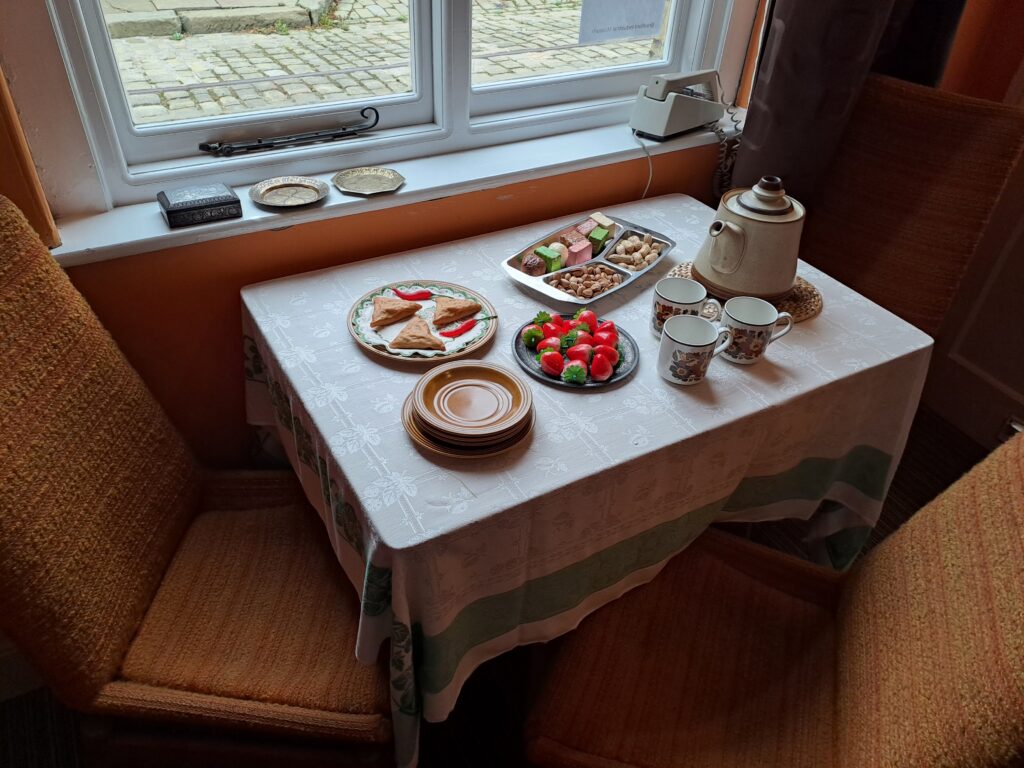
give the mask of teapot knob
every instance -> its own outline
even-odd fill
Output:
[[[780,177],[768,175],[762,177],[758,183],[752,188],[743,192],[737,199],[739,206],[755,213],[765,215],[782,215],[789,214],[793,209],[792,199],[787,196]]]
[[[785,191],[783,187],[781,178],[777,176],[763,176],[757,184],[751,190],[756,197],[767,204],[777,205],[779,200],[780,201],[785,199]]]

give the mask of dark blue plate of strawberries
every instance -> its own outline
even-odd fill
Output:
[[[532,377],[547,384],[568,388],[585,389],[603,387],[620,382],[632,374],[639,362],[639,350],[633,337],[609,320],[602,321],[590,309],[582,309],[573,317],[564,317],[552,312],[543,311],[518,329],[513,340],[513,354],[523,370]]]

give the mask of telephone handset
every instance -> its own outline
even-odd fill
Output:
[[[726,108],[722,101],[719,77],[715,70],[710,69],[691,73],[672,73],[655,75],[648,84],[640,87],[629,125],[639,136],[660,141],[686,131],[716,122],[724,115]]]

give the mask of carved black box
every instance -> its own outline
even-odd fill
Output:
[[[221,183],[210,183],[159,192],[157,198],[168,227],[175,228],[233,218],[242,217],[241,203],[237,195],[228,187]]]

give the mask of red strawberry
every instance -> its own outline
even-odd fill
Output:
[[[589,331],[592,333],[599,329],[597,317],[595,313],[592,310],[586,309],[578,312],[577,314],[577,318],[580,322],[588,325]]]
[[[595,381],[606,381],[611,377],[614,371],[613,365],[607,357],[602,354],[595,354],[591,363],[590,370],[590,374]]]
[[[561,340],[557,335],[555,336],[548,337],[537,343],[536,350],[539,353],[549,349],[556,351],[560,351],[561,345]]]
[[[574,345],[583,344],[594,346],[595,342],[594,337],[589,333],[584,331],[576,330],[575,333]]]
[[[613,347],[617,344],[618,340],[617,332],[613,331],[599,331],[593,335],[593,339],[590,343],[596,345],[605,345]]]
[[[587,375],[587,364],[580,360],[571,360],[565,367],[561,375],[562,380],[573,384],[582,385],[586,383]]]
[[[546,351],[540,357],[540,365],[542,370],[546,373],[553,376],[559,376],[562,372],[564,364],[564,360],[560,352],[552,351]]]
[[[612,346],[601,344],[603,345],[597,345],[594,349],[594,354],[600,354],[607,358],[612,365],[614,366],[618,364],[620,356],[616,348]]]
[[[579,360],[586,363],[589,362],[594,353],[594,349],[591,345],[585,344],[577,344],[567,349],[566,356],[571,360]]]
[[[521,336],[524,343],[527,347],[535,347],[537,343],[544,338],[541,327],[536,324],[531,324],[524,327],[521,332]]]

